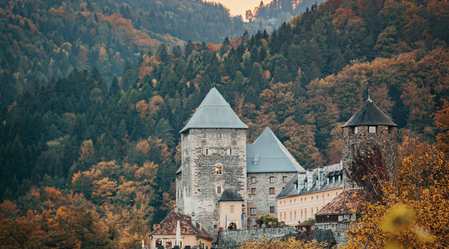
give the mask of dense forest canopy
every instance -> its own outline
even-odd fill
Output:
[[[1,101],[4,106],[0,113],[0,197],[5,201],[1,207],[0,218],[18,219],[14,225],[27,227],[26,222],[33,222],[35,231],[41,231],[50,217],[76,215],[79,227],[85,227],[98,245],[128,245],[146,237],[152,224],[160,222],[174,205],[174,173],[180,164],[179,132],[211,87],[216,86],[238,115],[249,126],[247,142],[252,142],[268,124],[304,168],[311,168],[337,162],[341,159],[341,127],[361,106],[367,97],[367,89],[371,88],[371,99],[399,126],[401,135],[418,137],[424,141],[434,141],[439,132],[432,115],[443,106],[449,90],[449,31],[449,3],[445,1],[409,1],[331,0],[311,8],[271,33],[260,31],[253,35],[246,33],[236,38],[224,38],[219,45],[188,41],[183,50],[173,36],[166,36],[169,46],[154,41],[149,31],[132,28],[138,17],[145,28],[144,11],[133,13],[127,20],[127,8],[105,1],[85,2],[85,6],[59,1],[24,1],[22,5],[0,5],[1,30]],[[47,245],[67,221],[62,218],[45,231],[50,236],[23,238],[24,242],[34,238]],[[75,231],[64,230],[64,236],[70,236],[74,243],[93,243]],[[91,26],[76,25],[72,20],[90,20]],[[134,54],[136,60],[123,60],[122,54]],[[104,11],[108,7],[112,12],[94,13],[92,7]],[[67,69],[62,74],[61,68],[65,64],[77,69]],[[124,70],[117,76],[113,76],[122,65]],[[102,76],[108,67],[110,79]],[[40,77],[50,71],[54,74],[50,77]],[[135,1],[128,1],[130,11]],[[171,1],[164,1],[164,6],[170,6]],[[19,218],[28,214],[32,219]],[[45,11],[33,13],[39,7]],[[137,40],[122,40],[131,36]]]
[[[91,70],[95,65],[109,84],[114,74],[121,76],[126,60],[135,61],[141,52],[155,52],[159,44],[165,44],[175,53],[181,53],[181,49],[188,40],[219,44],[226,37],[238,37],[246,30],[251,34],[260,29],[260,25],[244,22],[238,17],[231,17],[228,10],[220,4],[201,1],[182,0],[144,1],[129,0],[123,1],[85,0],[54,0],[50,1],[36,0],[19,0],[0,2],[0,76],[3,83],[0,89],[0,106],[8,105],[27,87],[35,80],[45,82],[55,78],[66,77],[74,68]],[[265,26],[271,29],[280,26],[278,22]]]

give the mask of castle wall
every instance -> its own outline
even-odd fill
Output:
[[[182,189],[182,197],[177,198],[178,209],[181,213],[188,214],[194,212],[196,218],[210,234],[217,234],[219,227],[219,205],[218,201],[222,193],[225,188],[235,188],[244,200],[241,210],[235,211],[240,213],[246,214],[247,183],[246,180],[246,130],[240,129],[190,129],[188,133],[182,134],[182,175],[179,183],[177,183],[177,190]],[[218,165],[222,165],[222,174],[217,174],[216,171]]]
[[[262,238],[266,238],[269,240],[273,239],[277,239],[290,234],[296,234],[296,226],[287,226],[280,228],[264,228],[247,230],[227,231],[220,232],[218,244],[218,248],[226,248],[235,246],[242,242],[242,245],[245,241],[250,239],[257,240],[261,240]]]
[[[397,127],[389,126],[376,126],[376,133],[369,133],[369,126],[357,126],[357,132],[355,132],[355,127],[343,127],[343,144],[342,159],[345,171],[354,160],[353,156],[357,153],[358,149],[362,153],[373,148],[374,144],[380,147],[384,163],[391,174],[395,174],[395,168],[397,153]],[[344,174],[345,183],[343,188],[354,188],[356,185],[347,179],[346,174]]]
[[[296,173],[258,173],[256,174],[247,174],[247,179],[248,207],[248,217],[247,221],[249,229],[253,228],[255,224],[255,219],[263,215],[269,214],[277,218],[277,209],[276,196],[281,192],[283,188],[292,178]],[[256,215],[251,215],[251,210],[252,206],[256,208]],[[256,195],[251,194],[251,189],[256,188]],[[270,206],[274,206],[274,212],[270,214]],[[270,194],[270,188],[275,188],[274,194]],[[270,184],[270,177],[274,177],[274,182]],[[252,183],[252,178],[255,177],[255,183]],[[286,177],[285,183],[284,181],[283,177]]]

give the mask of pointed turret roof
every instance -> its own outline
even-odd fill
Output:
[[[215,129],[219,128],[230,129],[246,129],[249,127],[245,125],[235,113],[230,106],[214,86],[209,92],[201,103],[197,110],[184,128],[180,132],[184,132],[190,129]]]
[[[364,126],[372,125],[381,126],[398,126],[393,122],[392,122],[390,118],[384,113],[369,99],[365,103],[349,120],[343,127]]]
[[[305,172],[304,168],[299,164],[286,148],[279,140],[269,127],[267,126],[261,135],[257,138],[253,144],[247,144],[247,173],[263,173],[286,172]]]

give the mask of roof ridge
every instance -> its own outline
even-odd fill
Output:
[[[208,93],[202,101],[193,115],[185,126],[180,132],[183,132],[193,128],[202,129],[215,129],[219,128],[226,129],[248,129],[248,126],[241,121],[241,120],[233,110],[229,104],[214,86]]]

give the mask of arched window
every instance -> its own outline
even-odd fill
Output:
[[[218,175],[222,175],[223,171],[223,165],[221,164],[217,164],[216,166],[215,173]]]

